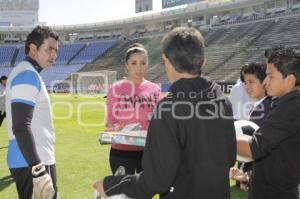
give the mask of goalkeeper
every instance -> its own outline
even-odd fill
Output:
[[[15,181],[19,198],[22,199],[48,199],[57,198],[56,175],[54,149],[55,137],[49,97],[44,83],[39,73],[45,68],[50,67],[54,62],[57,57],[58,43],[58,37],[50,28],[37,26],[27,37],[25,45],[25,50],[26,58],[13,69],[8,78],[6,93],[6,108],[9,139],[9,144],[7,158],[9,168],[12,176]]]

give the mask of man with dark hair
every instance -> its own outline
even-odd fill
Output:
[[[56,175],[54,149],[55,137],[49,97],[44,83],[39,73],[42,69],[50,67],[55,61],[57,57],[58,43],[58,36],[50,28],[37,26],[27,37],[25,46],[26,56],[25,60],[21,62],[13,69],[8,78],[6,93],[6,108],[9,138],[9,143],[7,159],[10,171],[16,183],[18,194],[20,199],[28,199],[35,198],[48,199],[57,198]]]
[[[2,125],[3,121],[6,116],[5,107],[5,93],[7,78],[8,77],[4,75],[0,77],[0,85],[1,83],[0,88],[0,128]]]
[[[280,46],[282,45],[273,47],[270,49],[265,50],[264,55],[266,59],[268,59],[272,53],[272,52],[279,51],[284,49],[284,46]]]
[[[223,199],[230,199],[229,168],[234,165],[236,156],[236,142],[232,111],[230,103],[221,91],[216,83],[205,77],[200,77],[201,68],[205,60],[204,51],[204,40],[200,32],[193,28],[176,28],[165,36],[162,42],[163,48],[163,60],[168,77],[172,85],[167,96],[159,102],[150,123],[142,162],[143,172],[138,175],[116,176],[109,176],[95,183],[94,186],[102,197],[123,193],[129,197],[146,199],[152,198],[154,194],[159,194],[162,199],[180,199],[184,198],[195,199],[203,198],[208,199],[222,198]]]
[[[271,109],[272,98],[271,96],[267,96],[265,88],[263,82],[266,76],[266,63],[250,63],[246,64],[242,67],[242,79],[245,86],[246,91],[249,96],[250,97],[255,100],[254,106],[250,112],[249,110],[249,118],[246,119],[260,126],[264,121]],[[237,174],[237,179],[233,174],[232,178],[237,180],[237,185],[243,190],[248,190],[249,186],[249,180],[247,180],[251,175],[253,164],[259,161],[258,161],[245,163],[246,162],[239,162],[238,167],[240,170]],[[250,136],[255,132],[250,130],[246,134]],[[247,178],[242,178],[242,180],[239,180],[240,176],[247,176]],[[244,172],[244,174],[238,174],[240,171]],[[233,171],[237,171],[237,170],[233,168]]]
[[[4,75],[0,77],[0,82],[2,86],[6,87],[7,78],[8,77]]]
[[[300,158],[299,154],[300,148],[300,93],[299,89],[300,81],[300,50],[282,48],[278,50],[272,51],[268,58],[267,70],[266,71],[267,76],[264,81],[268,95],[278,97],[272,104],[272,109],[258,130],[255,132],[250,140],[238,140],[237,143],[238,154],[249,157],[259,161],[255,162],[251,179],[250,180],[250,190],[249,197],[255,199],[298,199],[299,195],[297,187],[300,180]]]

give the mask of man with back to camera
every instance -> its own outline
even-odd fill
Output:
[[[54,64],[56,57],[57,59],[58,41],[59,37],[48,27],[43,27],[37,26],[27,37],[25,45],[25,50],[26,58],[13,69],[8,78],[6,92],[6,107],[9,141],[7,160],[10,171],[16,183],[19,199],[44,199],[57,198],[56,175],[54,147],[55,141],[55,137],[51,111],[50,100],[44,83],[39,73],[45,68],[47,68]]]
[[[130,197],[138,199],[146,199],[151,198],[158,193],[162,199],[181,199],[185,198],[194,199],[203,198],[207,199],[230,199],[229,170],[234,164],[236,156],[236,140],[231,105],[229,101],[223,94],[216,83],[205,77],[199,75],[205,59],[204,52],[204,40],[200,32],[193,28],[176,28],[165,36],[162,42],[163,48],[163,59],[168,77],[172,85],[167,96],[159,102],[150,123],[142,163],[143,171],[138,175],[109,176],[93,184],[102,197],[123,193]]]

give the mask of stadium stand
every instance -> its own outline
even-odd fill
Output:
[[[296,48],[300,46],[300,35],[298,34],[300,25],[300,2],[294,0],[294,5],[290,5],[290,8],[282,8],[284,4],[280,4],[280,8],[272,7],[266,7],[269,3],[263,4],[258,8],[265,8],[265,14],[260,14],[251,10],[243,15],[229,12],[219,15],[216,22],[205,20],[199,22],[204,26],[199,26],[198,21],[192,21],[188,24],[176,14],[181,14],[185,10],[173,11],[166,11],[166,13],[155,14],[148,17],[155,19],[156,16],[162,17],[166,17],[165,21],[152,21],[145,17],[137,18],[133,18],[131,22],[124,20],[118,25],[118,21],[113,24],[117,29],[97,31],[93,32],[94,28],[97,28],[97,24],[91,24],[94,26],[75,26],[70,29],[62,29],[63,36],[73,31],[72,35],[73,39],[68,41],[62,41],[58,54],[57,60],[53,70],[50,70],[46,73],[55,80],[61,80],[68,79],[72,72],[87,72],[105,70],[117,71],[117,79],[121,79],[125,76],[124,65],[124,57],[125,51],[129,45],[136,42],[143,43],[149,52],[149,67],[146,78],[157,83],[166,83],[168,82],[161,58],[161,40],[163,35],[172,28],[181,25],[199,27],[205,38],[206,44],[206,53],[208,61],[207,65],[202,69],[202,73],[219,82],[235,82],[239,75],[240,68],[244,63],[252,62],[263,61],[263,55],[265,50],[275,46],[282,45]],[[9,71],[9,67],[14,66],[25,58],[24,48],[24,44],[19,43],[8,45],[0,45],[0,65],[2,73]],[[135,21],[146,24],[135,26]],[[115,31],[119,37],[111,37]],[[127,23],[132,24],[125,27],[121,26]],[[110,23],[103,23],[104,26]],[[62,70],[66,70],[65,74]],[[86,35],[90,37],[83,37]]]
[[[72,73],[76,72],[82,68],[85,64],[91,62],[96,58],[100,56],[112,47],[117,41],[110,41],[100,42],[92,42],[88,44],[84,43],[76,43],[64,44],[60,45],[58,56],[57,60],[54,66],[49,69],[43,70],[41,74],[45,82],[46,86],[50,87],[53,83],[67,79]],[[11,71],[15,65],[16,65],[25,58],[25,49],[24,45],[18,44],[19,45],[0,46],[0,75],[8,75]],[[72,61],[74,63],[69,63]]]
[[[50,87],[59,82],[68,78],[71,74],[76,72],[81,69],[84,65],[85,64],[77,64],[73,65],[56,65],[48,69],[43,70],[41,73],[41,75],[44,81],[46,86]]]
[[[15,51],[16,50],[16,46],[0,46],[0,67],[6,66],[10,66],[11,64],[12,59]]]
[[[44,81],[46,86],[49,87],[53,86],[53,84],[66,79],[73,73],[81,69],[84,65],[85,64],[79,64],[75,65],[56,65],[48,69],[44,69],[41,73],[41,75]],[[8,76],[11,71],[12,71],[13,67],[0,67],[0,74]]]
[[[8,76],[10,73],[12,69],[12,67],[0,67],[0,74],[3,75]]]
[[[18,49],[17,55],[15,61],[12,61],[13,64],[11,65],[16,65],[23,60],[24,60],[25,56],[25,47],[24,45],[20,47],[20,46],[17,47]]]
[[[114,41],[96,42],[91,43],[87,44],[86,48],[85,48],[70,62],[73,64],[89,63],[93,61],[115,45],[116,41],[114,39]]]
[[[77,43],[73,44],[64,44],[60,45],[58,53],[58,56],[56,61],[56,65],[61,65],[68,64],[69,61],[82,50],[85,46],[85,44],[81,43]]]
[[[300,19],[299,15],[293,15],[281,19],[271,18],[267,18],[260,20],[247,21],[243,23],[236,23],[216,26],[202,31],[206,41],[206,52],[208,63],[203,69],[203,74],[208,75],[213,79],[219,82],[235,82],[239,75],[240,67],[245,63],[252,62],[263,61],[263,55],[265,50],[275,46],[282,45],[294,47],[300,46],[299,41],[300,37],[297,32],[300,25]],[[135,38],[130,38],[124,41],[120,40],[114,48],[102,57],[83,67],[81,71],[108,70],[114,70],[118,71],[118,80],[124,76],[123,59],[126,47],[132,43],[137,42],[143,43],[149,51],[149,69],[146,77],[151,80],[158,83],[168,83],[161,58],[161,51],[160,42],[162,38],[161,34],[154,35]]]
[[[78,72],[98,71],[101,70],[113,70],[118,71],[118,75],[117,78],[120,79],[125,75],[124,66],[124,56],[127,49],[130,44],[137,42],[141,42],[145,43],[150,38],[142,39],[137,39],[121,41],[116,42],[115,46],[105,54],[94,62],[88,64]]]

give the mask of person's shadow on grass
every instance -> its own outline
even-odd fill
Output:
[[[10,183],[11,185],[14,181],[12,177],[13,176],[7,176],[0,178],[0,192],[9,186],[10,186]]]

